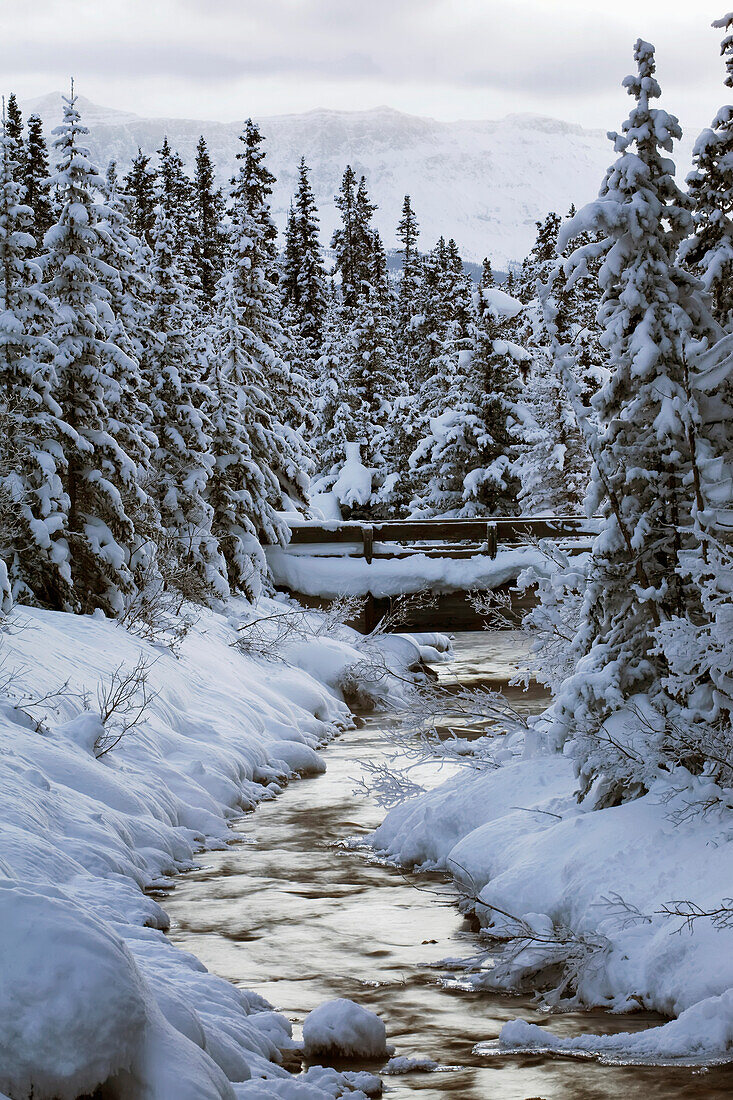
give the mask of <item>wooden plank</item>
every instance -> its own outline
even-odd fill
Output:
[[[571,536],[597,533],[597,522],[584,517],[548,516],[538,517],[521,516],[517,517],[500,517],[490,520],[402,520],[377,522],[371,525],[374,540],[400,542],[432,542],[471,541],[484,544],[489,538],[489,553],[491,549],[490,531],[495,530],[498,543],[520,541],[528,536],[537,538]],[[364,524],[346,522],[338,525],[318,525],[296,526],[291,529],[291,545],[301,545],[321,543],[354,544],[363,543]]]

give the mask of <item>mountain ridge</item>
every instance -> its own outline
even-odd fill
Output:
[[[420,247],[426,251],[442,235],[455,238],[466,260],[479,261],[487,254],[500,269],[521,261],[533,243],[536,223],[552,209],[562,213],[595,197],[614,154],[606,133],[545,116],[517,113],[498,120],[441,121],[380,106],[360,112],[318,107],[303,113],[256,117],[265,138],[269,167],[277,178],[272,197],[273,216],[282,231],[297,181],[297,166],[302,154],[311,168],[311,179],[321,220],[322,242],[327,245],[339,218],[333,202],[346,163],[366,176],[370,194],[379,207],[374,219],[389,249],[396,247],[396,230],[404,195],[410,192],[421,230]],[[90,127],[89,149],[102,170],[111,159],[116,159],[123,173],[139,147],[153,158],[165,135],[191,169],[199,134],[204,135],[217,168],[218,181],[226,185],[235,167],[235,155],[242,122],[147,117],[106,107],[78,97],[83,122]],[[25,115],[34,110],[41,115],[48,138],[61,119],[61,93],[51,93],[22,103]]]

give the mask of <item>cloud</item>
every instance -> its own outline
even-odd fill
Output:
[[[276,109],[298,110],[318,105],[350,107],[386,102],[426,114],[445,112],[447,103],[474,116],[498,108],[542,111],[550,101],[554,112],[572,118],[591,113],[595,104],[620,102],[619,81],[631,70],[634,37],[658,38],[661,77],[702,97],[721,85],[715,64],[716,44],[703,9],[717,10],[717,0],[702,0],[696,10],[679,0],[616,0],[612,6],[587,0],[361,0],[135,0],[38,0],[4,10],[0,60],[8,77],[41,93],[71,72],[80,80],[116,89],[119,106],[147,107],[141,100],[152,95],[168,105],[180,95],[182,111],[194,110],[197,97],[226,118],[229,99],[270,94]]]

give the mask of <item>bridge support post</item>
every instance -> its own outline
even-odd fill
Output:
[[[373,557],[373,542],[374,530],[372,525],[365,525],[361,527],[363,547],[363,555],[368,565],[372,563]]]
[[[486,538],[488,555],[491,559],[495,559],[497,555],[498,542],[497,533],[497,525],[493,522],[488,522],[486,526]]]

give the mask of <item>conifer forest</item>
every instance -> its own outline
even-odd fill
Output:
[[[570,163],[566,204],[535,219],[535,241],[525,258],[472,262],[454,240],[448,190],[443,237],[425,239],[419,203],[387,172],[401,215],[387,246],[375,196],[357,155],[340,167],[332,234],[323,232],[314,158],[295,158],[288,217],[278,225],[267,123],[245,118],[226,165],[216,163],[203,133],[188,164],[163,131],[156,148],[95,164],[79,80],[70,82],[54,127],[7,89],[0,138],[0,1100],[356,1100],[384,1094],[468,1100],[635,1096],[723,1100],[733,1085],[733,105],[721,105],[682,160],[680,120],[662,107],[656,48],[638,37],[620,73],[628,114],[607,137],[608,168],[592,201],[576,203]],[[721,103],[733,88],[733,12],[714,21],[707,65],[719,65]]]

